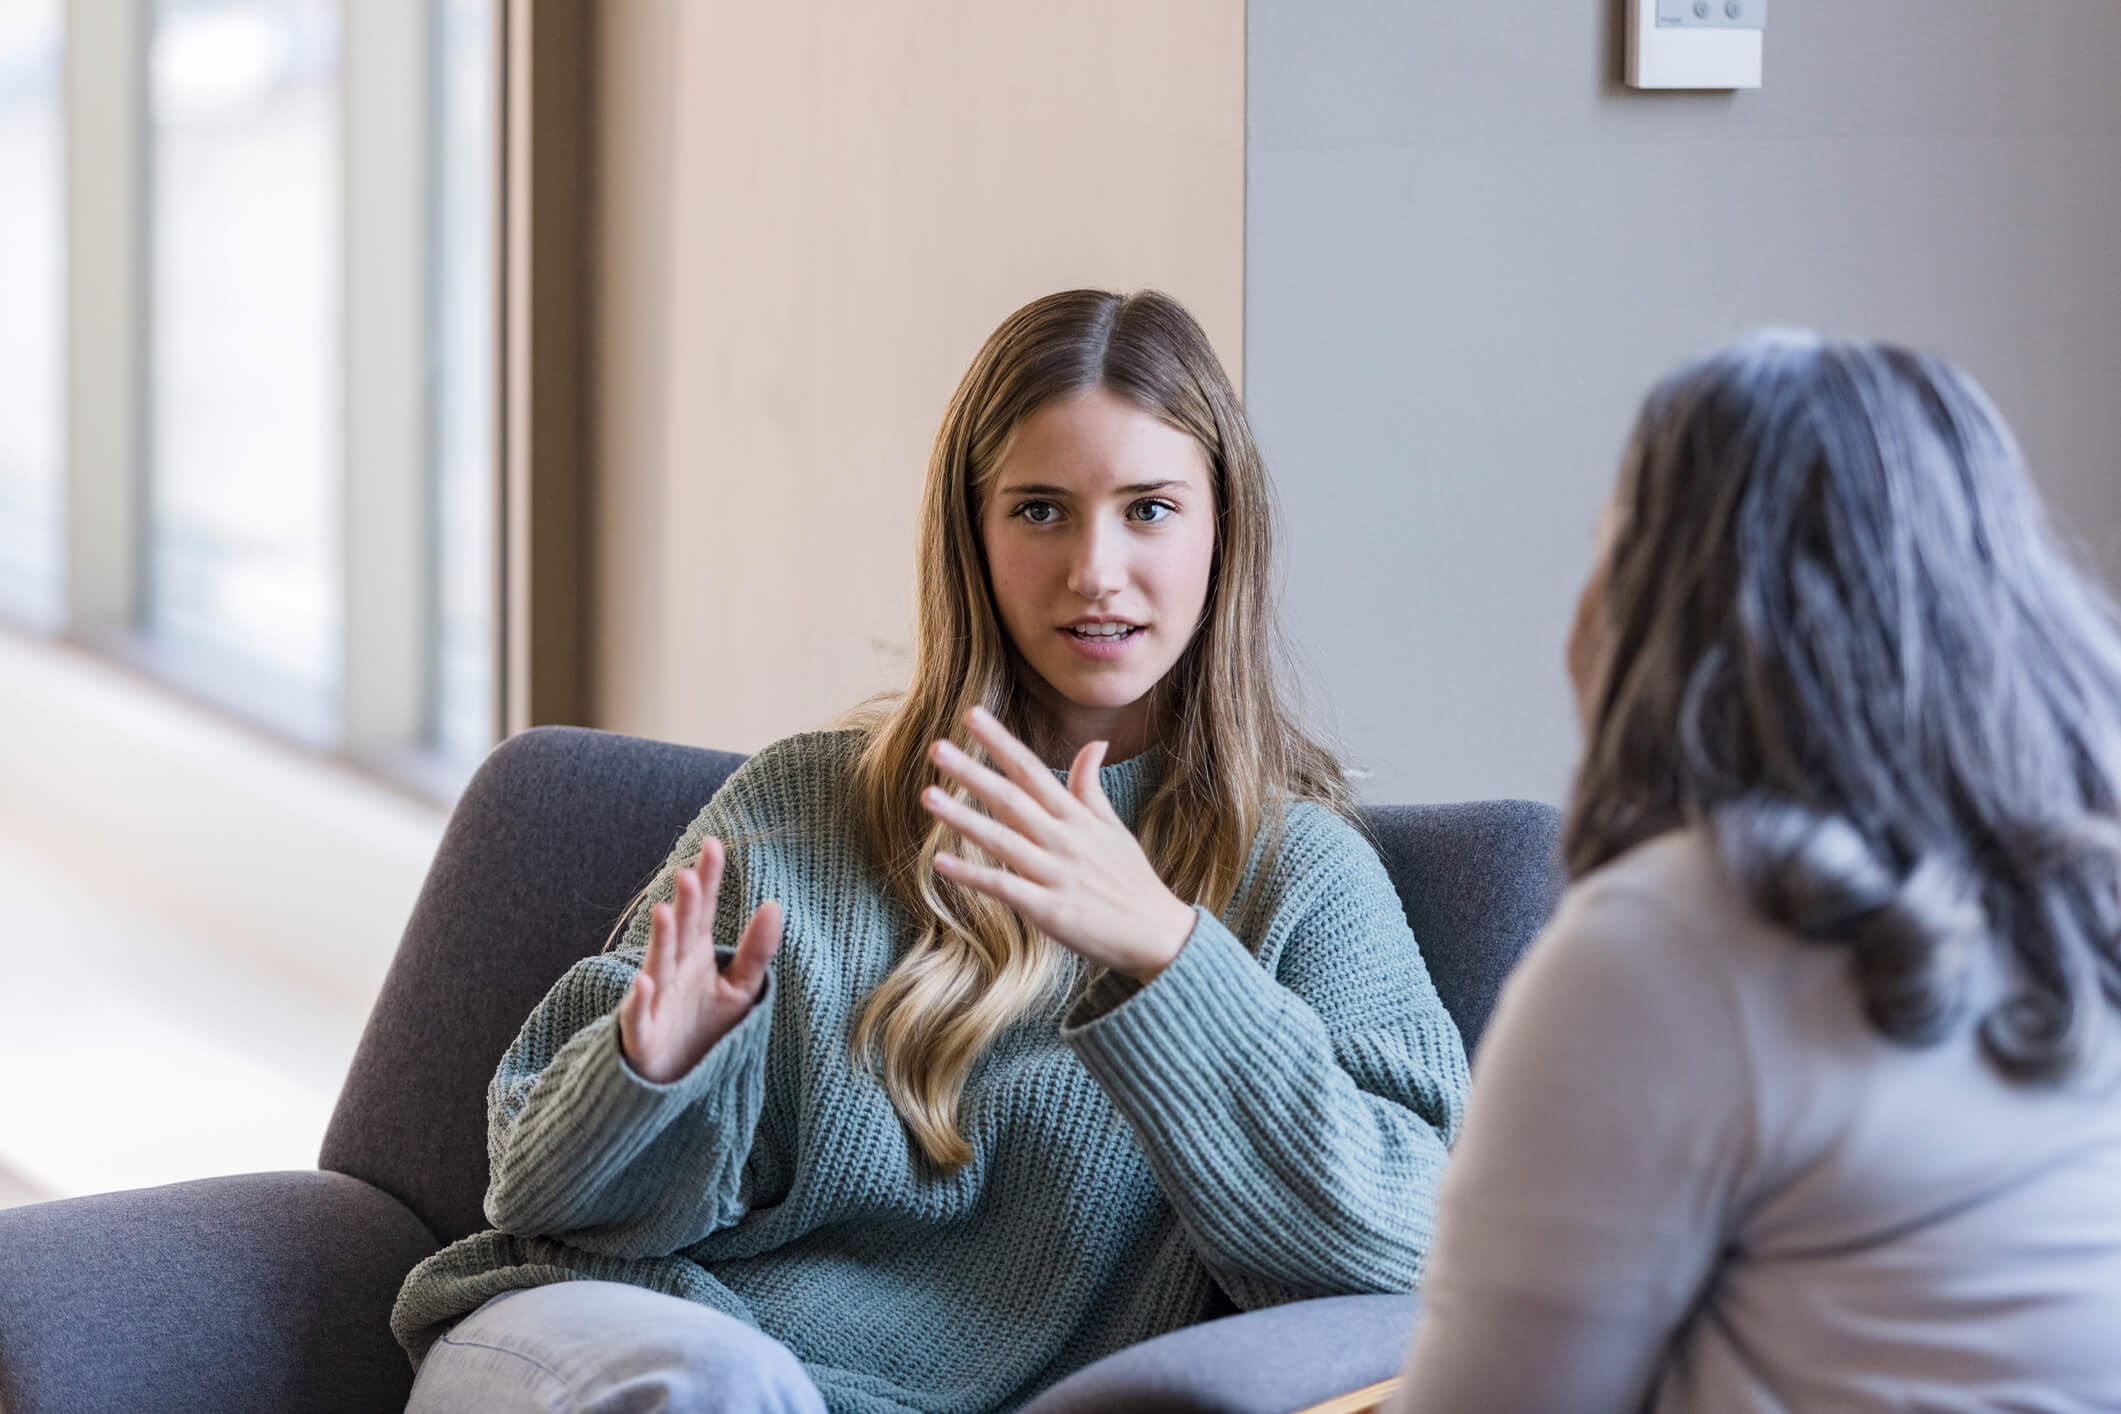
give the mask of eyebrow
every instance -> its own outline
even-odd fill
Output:
[[[1136,483],[1114,488],[1118,494],[1134,495],[1147,494],[1171,488],[1190,488],[1190,482],[1182,477],[1157,481]],[[1019,484],[1001,488],[1004,495],[1039,495],[1064,498],[1072,497],[1073,493],[1066,488],[1049,484]]]

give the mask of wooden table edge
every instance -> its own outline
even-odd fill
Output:
[[[1402,1377],[1393,1377],[1303,1409],[1296,1414],[1373,1414],[1402,1383]]]

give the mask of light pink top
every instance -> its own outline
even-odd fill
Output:
[[[1879,1037],[1862,1015],[1843,949],[1803,942],[1758,920],[1729,883],[1704,835],[1678,832],[1649,842],[1579,882],[1507,986],[1476,1063],[1467,1121],[1447,1173],[1400,1414],[1470,1410],[1563,1411],[2051,1411],[2121,1410],[2121,1098],[2110,1011],[2103,1063],[2062,1091],[2011,1086],[1981,1058],[1970,1025],[1934,1049],[1908,1049]]]

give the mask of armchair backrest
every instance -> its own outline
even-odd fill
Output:
[[[1559,812],[1548,804],[1522,800],[1493,800],[1446,804],[1377,806],[1363,811],[1368,832],[1390,876],[1440,997],[1459,1028],[1469,1055],[1479,1043],[1505,977],[1553,913],[1562,885]]]
[[[350,1068],[324,1142],[319,1166],[360,1177],[401,1199],[443,1243],[485,1228],[482,1201],[488,1175],[484,1137],[487,1081],[523,1021],[569,964],[600,947],[622,908],[659,868],[670,846],[742,757],[586,729],[554,727],[529,731],[498,746],[469,783],[452,816]],[[1379,807],[1366,816],[1442,998],[1472,1046],[1485,1022],[1502,978],[1544,922],[1556,896],[1558,817],[1549,805],[1504,800],[1460,805]]]

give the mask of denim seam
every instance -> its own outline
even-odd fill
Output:
[[[529,1364],[546,1375],[565,1390],[574,1406],[579,1407],[583,1404],[583,1396],[570,1381],[542,1362],[513,1348],[482,1342],[458,1338],[452,1333],[445,1333],[441,1338],[442,1343],[460,1347],[482,1349],[510,1355]]]

